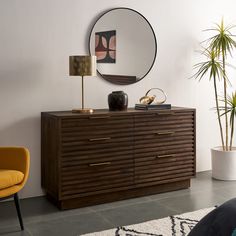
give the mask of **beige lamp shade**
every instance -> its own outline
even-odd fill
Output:
[[[72,76],[96,76],[96,56],[70,56],[69,59],[69,75]]]

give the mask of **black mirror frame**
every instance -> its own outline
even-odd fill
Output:
[[[111,77],[111,79],[105,78],[102,75],[98,70],[97,68],[97,71],[98,73],[102,78],[111,83],[119,85],[127,85],[139,82],[140,81],[145,77],[147,76],[147,75],[151,70],[152,69],[156,59],[157,51],[157,41],[155,33],[152,26],[148,20],[139,12],[133,9],[124,7],[116,7],[118,8],[113,8],[101,14],[97,19],[93,25],[91,29],[89,34],[88,47],[89,55],[91,55],[90,46],[91,36],[94,28],[97,22],[106,14],[112,11],[117,10],[123,9],[132,11],[136,13],[142,17],[148,24],[150,27],[154,37],[155,48],[155,52],[154,56],[153,61],[149,69],[139,80],[134,82],[124,83],[114,81],[113,82]]]

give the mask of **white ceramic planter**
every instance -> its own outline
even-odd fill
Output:
[[[222,147],[211,148],[212,164],[212,177],[216,179],[223,180],[236,180],[236,147],[232,148],[232,151],[224,151],[223,152]]]

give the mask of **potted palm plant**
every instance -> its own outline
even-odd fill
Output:
[[[227,89],[230,83],[227,74],[226,68],[227,64],[226,60],[236,47],[236,43],[234,40],[234,36],[231,32],[231,29],[235,26],[225,26],[222,18],[221,24],[216,24],[216,27],[207,30],[215,33],[213,36],[203,42],[203,49],[201,52],[207,59],[203,62],[198,63],[193,67],[198,71],[192,76],[200,80],[207,76],[211,80],[213,80],[215,97],[216,109],[217,116],[220,132],[221,142],[221,146],[217,147],[211,149],[212,159],[212,174],[213,178],[224,180],[236,180],[236,149],[233,145],[234,129],[234,125],[236,113],[236,93],[233,93],[232,96],[228,96]],[[219,99],[218,83],[223,83],[223,99]]]
[[[222,147],[211,148],[213,149],[211,150],[212,156],[212,176],[217,179],[224,180],[236,180],[236,147],[233,147],[234,127],[235,118],[236,114],[236,92],[234,92],[231,96],[227,96],[226,101],[225,99],[221,100],[222,102],[227,104],[226,110],[224,106],[220,106],[219,109],[222,113],[221,116],[224,116],[229,114],[230,122],[230,138],[229,149],[224,151]]]

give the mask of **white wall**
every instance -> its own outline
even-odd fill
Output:
[[[80,105],[80,79],[71,79],[68,75],[68,55],[83,54],[87,53],[87,43],[89,30],[96,17],[102,12],[113,7],[130,7],[142,13],[151,23],[157,36],[158,48],[157,60],[150,74],[139,83],[127,86],[118,86],[110,84],[98,77],[86,79],[86,103],[88,107],[101,108],[107,107],[107,95],[113,90],[123,90],[129,94],[129,106],[133,107],[135,103],[150,87],[159,87],[165,90],[168,95],[168,101],[174,105],[192,107],[197,108],[197,171],[210,170],[210,147],[220,144],[219,135],[215,114],[210,108],[214,107],[212,84],[207,81],[198,82],[192,79],[188,79],[192,74],[192,66],[200,57],[194,52],[198,47],[199,43],[207,34],[201,30],[212,26],[213,22],[219,22],[223,15],[228,23],[236,23],[236,16],[235,12],[236,4],[235,0],[150,0],[146,1],[142,0],[54,0],[0,0],[0,140],[0,145],[23,145],[29,147],[31,154],[31,174],[27,185],[21,193],[23,197],[37,196],[43,194],[40,185],[40,112],[52,110],[67,110]]]

